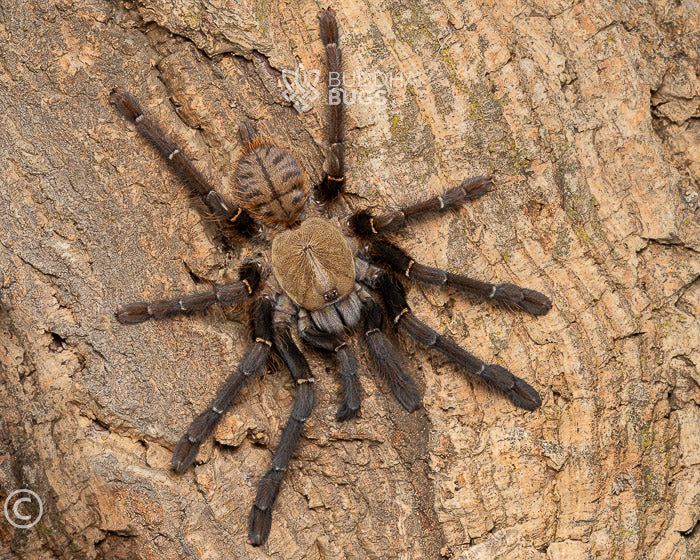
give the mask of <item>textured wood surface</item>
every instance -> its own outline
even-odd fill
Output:
[[[340,389],[331,360],[312,355],[318,399],[277,501],[269,543],[256,549],[246,545],[248,511],[294,398],[294,386],[284,368],[260,377],[242,391],[193,469],[178,477],[166,466],[178,437],[245,352],[245,320],[236,310],[215,310],[199,316],[124,327],[113,318],[117,303],[201,289],[203,281],[231,279],[247,248],[223,251],[213,224],[202,217],[163,163],[107,101],[117,83],[130,90],[218,182],[227,182],[240,151],[235,124],[245,117],[295,151],[311,178],[320,178],[326,151],[324,89],[301,116],[282,96],[282,70],[324,70],[314,3],[186,0],[2,2],[0,11],[0,498],[25,485],[42,496],[46,512],[34,529],[15,529],[0,516],[0,559],[257,559],[418,558],[507,559],[624,558],[683,559],[699,553],[700,469],[700,299],[698,10],[694,1],[366,2],[347,0],[337,4],[346,72],[391,78],[385,85],[355,84],[365,98],[347,108],[347,184],[357,204],[384,208],[414,202],[479,173],[493,172],[499,188],[455,214],[410,225],[398,239],[420,262],[492,281],[509,281],[546,292],[555,303],[548,316],[534,318],[433,288],[417,287],[408,296],[416,314],[484,359],[504,365],[534,385],[543,397],[543,407],[529,414],[406,339],[400,341],[425,405],[409,415],[397,403],[358,345],[364,395],[361,418],[341,425],[334,420]]]

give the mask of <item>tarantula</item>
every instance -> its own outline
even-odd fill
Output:
[[[464,203],[486,194],[494,185],[488,174],[472,178],[434,198],[376,216],[364,209],[341,218],[322,217],[328,204],[344,193],[343,103],[330,105],[329,144],[325,176],[314,189],[293,154],[257,133],[252,123],[242,122],[238,130],[244,150],[235,170],[234,193],[217,191],[206,177],[143,111],[134,97],[118,86],[111,92],[110,101],[134,124],[139,133],[153,144],[227,232],[265,245],[256,258],[239,266],[239,280],[212,286],[209,290],[169,300],[129,303],[117,307],[116,318],[123,323],[135,323],[203,310],[213,305],[249,301],[251,345],[235,372],[229,376],[207,408],[194,419],[174,450],[171,465],[175,471],[184,472],[194,461],[201,443],[208,437],[246,380],[261,372],[275,354],[284,361],[298,387],[291,413],[272,458],[272,466],[261,480],[249,518],[249,544],[260,545],[266,541],[271,527],[271,510],[302,429],[313,408],[315,378],[291,334],[296,320],[300,339],[313,346],[336,354],[343,397],[335,419],[342,422],[358,415],[361,400],[356,358],[348,342],[349,334],[362,329],[370,353],[401,405],[409,412],[420,406],[419,393],[382,329],[384,312],[372,293],[378,291],[390,322],[420,343],[444,354],[447,358],[507,396],[516,405],[531,411],[542,403],[535,389],[500,365],[484,363],[445,336],[440,335],[412,314],[398,277],[434,285],[451,287],[541,316],[552,307],[546,295],[508,283],[495,285],[420,264],[389,240],[386,234],[404,227],[409,219],[460,207]],[[335,12],[328,8],[319,13],[321,39],[325,47],[329,72],[341,72],[342,65]],[[335,99],[342,99],[342,91],[331,92]],[[316,204],[307,204],[313,190]]]

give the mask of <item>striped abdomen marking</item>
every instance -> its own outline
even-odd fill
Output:
[[[296,160],[290,152],[268,141],[256,140],[249,144],[238,164],[236,175],[238,185],[239,203],[258,219],[271,225],[278,224],[289,226],[297,222],[309,194],[308,180]]]

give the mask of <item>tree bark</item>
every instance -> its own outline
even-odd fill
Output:
[[[273,510],[272,533],[263,548],[246,545],[248,512],[290,409],[296,387],[283,366],[245,386],[193,467],[180,477],[167,467],[175,442],[247,350],[245,316],[231,308],[134,326],[116,323],[116,304],[195,291],[207,282],[233,279],[247,244],[227,249],[165,162],[107,102],[111,87],[122,84],[219,184],[228,185],[240,148],[235,130],[243,117],[296,153],[312,180],[320,180],[327,148],[324,50],[318,36],[317,3],[183,0],[0,2],[0,350],[1,372],[0,499],[19,488],[33,489],[43,502],[43,518],[32,528],[19,530],[0,517],[0,559],[476,558],[689,558],[700,553],[700,328],[700,300],[698,12],[693,2],[513,1],[344,2],[336,6],[349,100],[345,140],[349,204],[381,210],[438,194],[469,176],[491,172],[498,188],[458,212],[411,223],[396,239],[420,262],[489,281],[514,283],[550,294],[555,307],[538,319],[432,287],[413,286],[408,298],[415,314],[489,363],[502,364],[538,389],[544,402],[535,412],[522,411],[438,356],[401,337],[395,337],[423,398],[423,407],[410,415],[397,403],[357,340],[363,395],[361,418],[337,424],[339,381],[334,363],[309,352],[318,397]],[[284,96],[283,71],[302,68],[310,109],[300,114]]]

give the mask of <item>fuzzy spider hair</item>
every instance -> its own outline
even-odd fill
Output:
[[[166,133],[147,116],[133,96],[117,86],[109,99],[135,126],[138,132],[155,146],[227,233],[260,245],[259,257],[240,266],[237,281],[212,286],[209,290],[172,299],[118,305],[117,318],[121,323],[135,323],[203,310],[215,304],[248,303],[251,345],[235,372],[227,378],[207,408],[195,418],[175,448],[170,466],[180,473],[192,465],[203,441],[209,436],[245,382],[262,371],[274,356],[282,358],[297,385],[294,405],[272,458],[272,465],[260,482],[249,520],[249,542],[255,546],[266,542],[271,526],[271,510],[300,435],[314,404],[314,377],[292,334],[294,326],[303,342],[336,355],[343,397],[335,419],[343,422],[358,415],[361,399],[357,360],[349,342],[351,333],[362,331],[372,357],[401,405],[409,412],[420,406],[420,395],[383,330],[385,322],[400,329],[421,344],[442,353],[448,359],[508,397],[516,405],[531,411],[542,403],[536,389],[500,365],[486,364],[447,337],[439,334],[412,314],[399,279],[453,288],[540,316],[552,307],[546,295],[508,283],[496,285],[420,264],[389,240],[388,234],[405,226],[409,220],[454,209],[490,191],[494,184],[488,174],[472,178],[434,198],[377,215],[364,209],[339,219],[325,215],[325,206],[344,193],[344,104],[331,105],[328,132],[329,147],[324,178],[314,188],[291,152],[258,135],[252,123],[242,123],[238,129],[244,152],[236,167],[233,193],[216,189]],[[329,72],[341,72],[342,63],[335,12],[328,8],[319,13],[321,39],[325,47]],[[374,296],[379,294],[383,308]],[[314,193],[314,205],[308,202]]]

